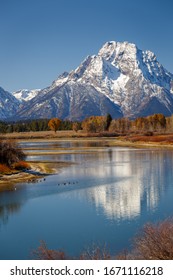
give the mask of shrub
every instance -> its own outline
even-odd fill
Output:
[[[105,246],[107,245],[103,246],[98,246],[94,244],[93,245],[85,250],[80,256],[80,260],[108,260],[113,259],[113,255],[112,257],[107,247]]]
[[[5,164],[10,167],[13,164],[20,161],[25,159],[25,155],[21,149],[15,141],[11,140],[1,140],[0,143],[0,162],[1,164]]]
[[[41,240],[40,245],[37,249],[33,251],[34,259],[47,260],[64,260],[68,259],[66,255],[63,251],[60,250],[60,251],[48,249],[46,244],[43,240],[42,242]]]
[[[119,255],[115,256],[111,255],[109,251],[106,247],[103,248],[99,246],[93,246],[84,251],[79,257],[78,259],[83,260],[107,260],[111,259],[128,260],[137,260],[141,259],[146,260],[173,260],[173,219],[167,219],[157,224],[147,223],[142,229],[139,233],[134,240],[133,246],[133,250],[129,252],[125,251],[121,252]],[[66,254],[66,253],[60,250],[51,250],[47,248],[46,244],[43,240],[40,245],[34,252],[34,256],[36,259],[53,260],[62,260],[69,259]]]
[[[172,260],[173,258],[173,220],[171,219],[167,219],[159,223],[155,224],[153,224],[149,223],[144,226],[140,234],[136,237],[134,242],[135,254],[135,259],[156,260]]]
[[[20,161],[16,163],[13,165],[14,170],[15,169],[20,170],[27,170],[31,169],[30,165],[26,162],[24,161]]]
[[[0,164],[0,174],[6,174],[10,173],[11,170],[10,169],[8,166],[4,164]]]
[[[144,136],[153,136],[154,133],[152,131],[148,131],[144,133]]]

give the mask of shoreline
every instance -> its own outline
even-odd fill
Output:
[[[53,137],[48,139],[42,138],[29,138],[22,139],[24,138],[18,139],[20,138],[14,139],[18,142],[22,142],[24,141],[31,142],[35,142],[40,141],[38,142],[65,141],[80,141],[103,142],[105,147],[122,147],[152,149],[173,149],[173,135],[171,134],[169,135],[158,135],[156,139],[153,137],[147,137],[136,135],[129,136],[107,137],[102,137],[94,136],[90,137],[86,136],[80,137],[60,137],[55,138]],[[65,162],[59,162],[55,163],[47,162],[28,162],[32,168],[29,170],[16,172],[16,173],[8,175],[0,175],[0,192],[7,189],[11,186],[22,183],[37,182],[40,178],[40,180],[47,176],[59,173],[61,169],[68,166],[73,163]],[[61,154],[66,153],[64,154],[79,153],[76,148],[76,152],[69,150],[65,151],[61,151],[53,149],[51,154]],[[43,152],[34,153],[34,150],[32,154],[38,155],[43,154],[48,154]],[[85,153],[91,147],[87,147],[83,152]],[[153,140],[158,140],[154,142]],[[31,153],[28,154],[31,155]]]
[[[14,186],[17,184],[28,183],[36,183],[40,180],[45,180],[45,177],[55,174],[58,174],[61,170],[64,166],[65,167],[69,166],[69,163],[64,163],[62,162],[56,163],[56,168],[51,166],[51,163],[37,162],[29,162],[31,168],[30,170],[20,171],[13,174],[6,175],[2,175],[0,178],[0,192],[8,190],[14,190]]]
[[[142,141],[133,141],[135,142],[131,141],[118,139],[116,140],[115,140],[114,144],[116,144],[116,146],[127,147],[141,148],[151,148],[168,149],[173,149],[173,143],[154,142],[149,142],[151,141],[146,142]]]
[[[173,133],[158,133],[151,136],[147,136],[142,133],[132,133],[122,134],[105,132],[101,133],[88,133],[81,131],[76,132],[71,130],[72,131],[58,131],[55,133],[52,131],[25,132],[16,132],[4,134],[0,134],[0,140],[10,139],[19,142],[47,142],[70,141],[108,141],[110,145],[111,141],[112,142],[111,146],[125,146],[129,147],[130,146],[135,147],[133,146],[140,147],[154,147],[169,148],[173,148]]]
[[[25,170],[16,172],[12,174],[6,174],[1,176],[0,179],[0,192],[3,188],[3,185],[11,186],[17,183],[31,182],[35,182],[35,181],[51,174],[51,173],[49,174],[45,172],[46,170],[43,164],[42,163],[38,164],[32,164],[34,163],[30,164],[31,168],[30,170]]]

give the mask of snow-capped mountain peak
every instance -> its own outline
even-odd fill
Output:
[[[167,116],[173,114],[173,75],[162,66],[158,61],[155,54],[151,51],[140,50],[135,44],[127,42],[119,42],[111,41],[104,44],[97,55],[90,55],[75,69],[69,73],[65,72],[61,75],[48,87],[39,91],[31,91],[23,90],[13,94],[20,100],[25,100],[19,108],[18,113],[18,118],[45,118],[58,117],[63,119],[80,120],[91,115],[101,115],[109,113],[114,117],[119,117],[123,116],[132,118],[149,115],[157,113],[162,113]]]
[[[32,99],[39,93],[41,89],[27,90],[29,89],[21,89],[23,90],[19,90],[15,92],[13,92],[13,97],[14,95],[16,99],[17,98],[20,102],[27,101],[28,101]]]
[[[144,110],[145,107],[151,99],[156,98],[158,102],[164,104],[164,114],[170,114],[172,107],[172,87],[173,75],[164,69],[164,68],[157,60],[156,56],[153,52],[140,50],[135,44],[126,42],[118,42],[110,41],[103,45],[97,55],[87,57],[87,58],[76,70],[72,72],[71,78],[76,77],[76,81],[84,83],[88,83],[107,96],[111,101],[120,106],[125,116],[132,117],[141,114],[148,114],[148,111]],[[158,110],[153,108],[153,112]]]

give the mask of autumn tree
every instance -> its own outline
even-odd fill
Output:
[[[149,130],[149,126],[150,122],[149,118],[143,117],[139,117],[135,119],[132,123],[132,127],[136,128],[135,129],[135,130],[140,131],[144,131]]]
[[[81,123],[79,122],[73,122],[72,127],[73,131],[77,131],[76,132],[81,129]]]
[[[156,114],[146,117],[146,120],[148,120],[148,126],[150,130],[155,131],[159,131],[165,129],[166,129],[166,119],[164,115],[162,114]]]
[[[48,123],[48,127],[56,133],[56,132],[59,128],[61,123],[61,120],[57,118],[55,118],[51,119]]]
[[[107,126],[107,117],[103,116],[93,116],[86,118],[82,123],[82,129],[88,132],[102,132],[106,130]]]
[[[166,130],[169,132],[173,132],[173,115],[171,116],[166,118]]]
[[[111,121],[111,123],[109,127],[109,131],[112,132],[119,132],[123,133],[129,131],[131,124],[130,120],[127,118],[118,118],[120,119],[115,119]]]

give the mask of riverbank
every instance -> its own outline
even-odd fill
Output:
[[[31,169],[29,170],[17,171],[11,174],[4,175],[0,176],[0,193],[1,191],[10,190],[14,190],[16,184],[25,183],[25,182],[30,183],[36,183],[41,180],[46,180],[46,177],[52,174],[56,174],[60,172],[61,168],[68,166],[69,164],[64,162],[56,163],[56,165],[48,162],[29,162]]]
[[[24,147],[24,152],[28,155],[34,155],[38,156],[43,155],[47,155],[80,153],[87,153],[91,147],[116,147],[116,146],[136,148],[142,148],[173,149],[173,134],[152,135],[150,136],[135,134],[128,135],[124,135],[113,137],[111,134],[110,137],[103,136],[99,136],[99,134],[92,134],[92,136],[89,136],[83,132],[78,133],[73,131],[58,131],[56,134],[51,131],[45,132],[14,133],[1,135],[1,139],[14,139],[18,142],[44,142],[69,141],[78,143],[73,148],[73,152],[70,147],[68,148],[62,149],[62,147],[52,147],[52,152],[50,147],[48,152],[46,148],[42,148],[40,152],[34,150],[32,146],[32,154],[29,148],[25,149]],[[29,162],[31,169],[23,171],[17,171],[9,175],[0,175],[0,191],[5,190],[9,188],[9,186],[13,186],[18,183],[27,182],[36,182],[49,175],[54,174],[60,172],[61,168],[67,167],[71,163],[65,162],[57,162],[55,168],[55,163],[53,164],[50,162]],[[89,142],[87,146],[82,148],[82,152],[77,149],[80,147],[79,142],[83,141],[87,141]],[[102,143],[98,145],[98,141]],[[93,146],[94,141],[96,143]],[[37,150],[39,148],[34,148]],[[92,152],[96,152],[95,150]]]
[[[118,146],[118,145],[122,146],[150,147],[173,148],[173,133],[155,134],[147,136],[148,135],[138,133],[138,134],[133,133],[129,134],[122,134],[105,132],[101,133],[88,133],[81,131],[76,132],[71,130],[72,131],[58,131],[55,133],[52,131],[25,132],[18,132],[4,134],[0,134],[0,139],[13,139],[17,141],[30,141],[28,142],[37,141],[48,141],[46,142],[53,141],[58,141],[67,140],[74,141],[82,140],[99,141],[108,141],[110,146]]]
[[[48,175],[49,173],[46,172],[46,168],[45,164],[41,163],[30,163],[30,167],[32,167],[28,170],[16,171],[9,174],[2,175],[0,178],[0,191],[4,190],[9,187],[12,186],[17,183],[28,182],[36,182],[37,180],[42,178]]]
[[[118,137],[115,142],[116,142],[117,145],[124,146],[132,147],[147,148],[167,148],[172,149],[173,147],[173,134],[160,134],[150,136],[142,135],[137,135],[133,134],[131,135],[127,135]]]

